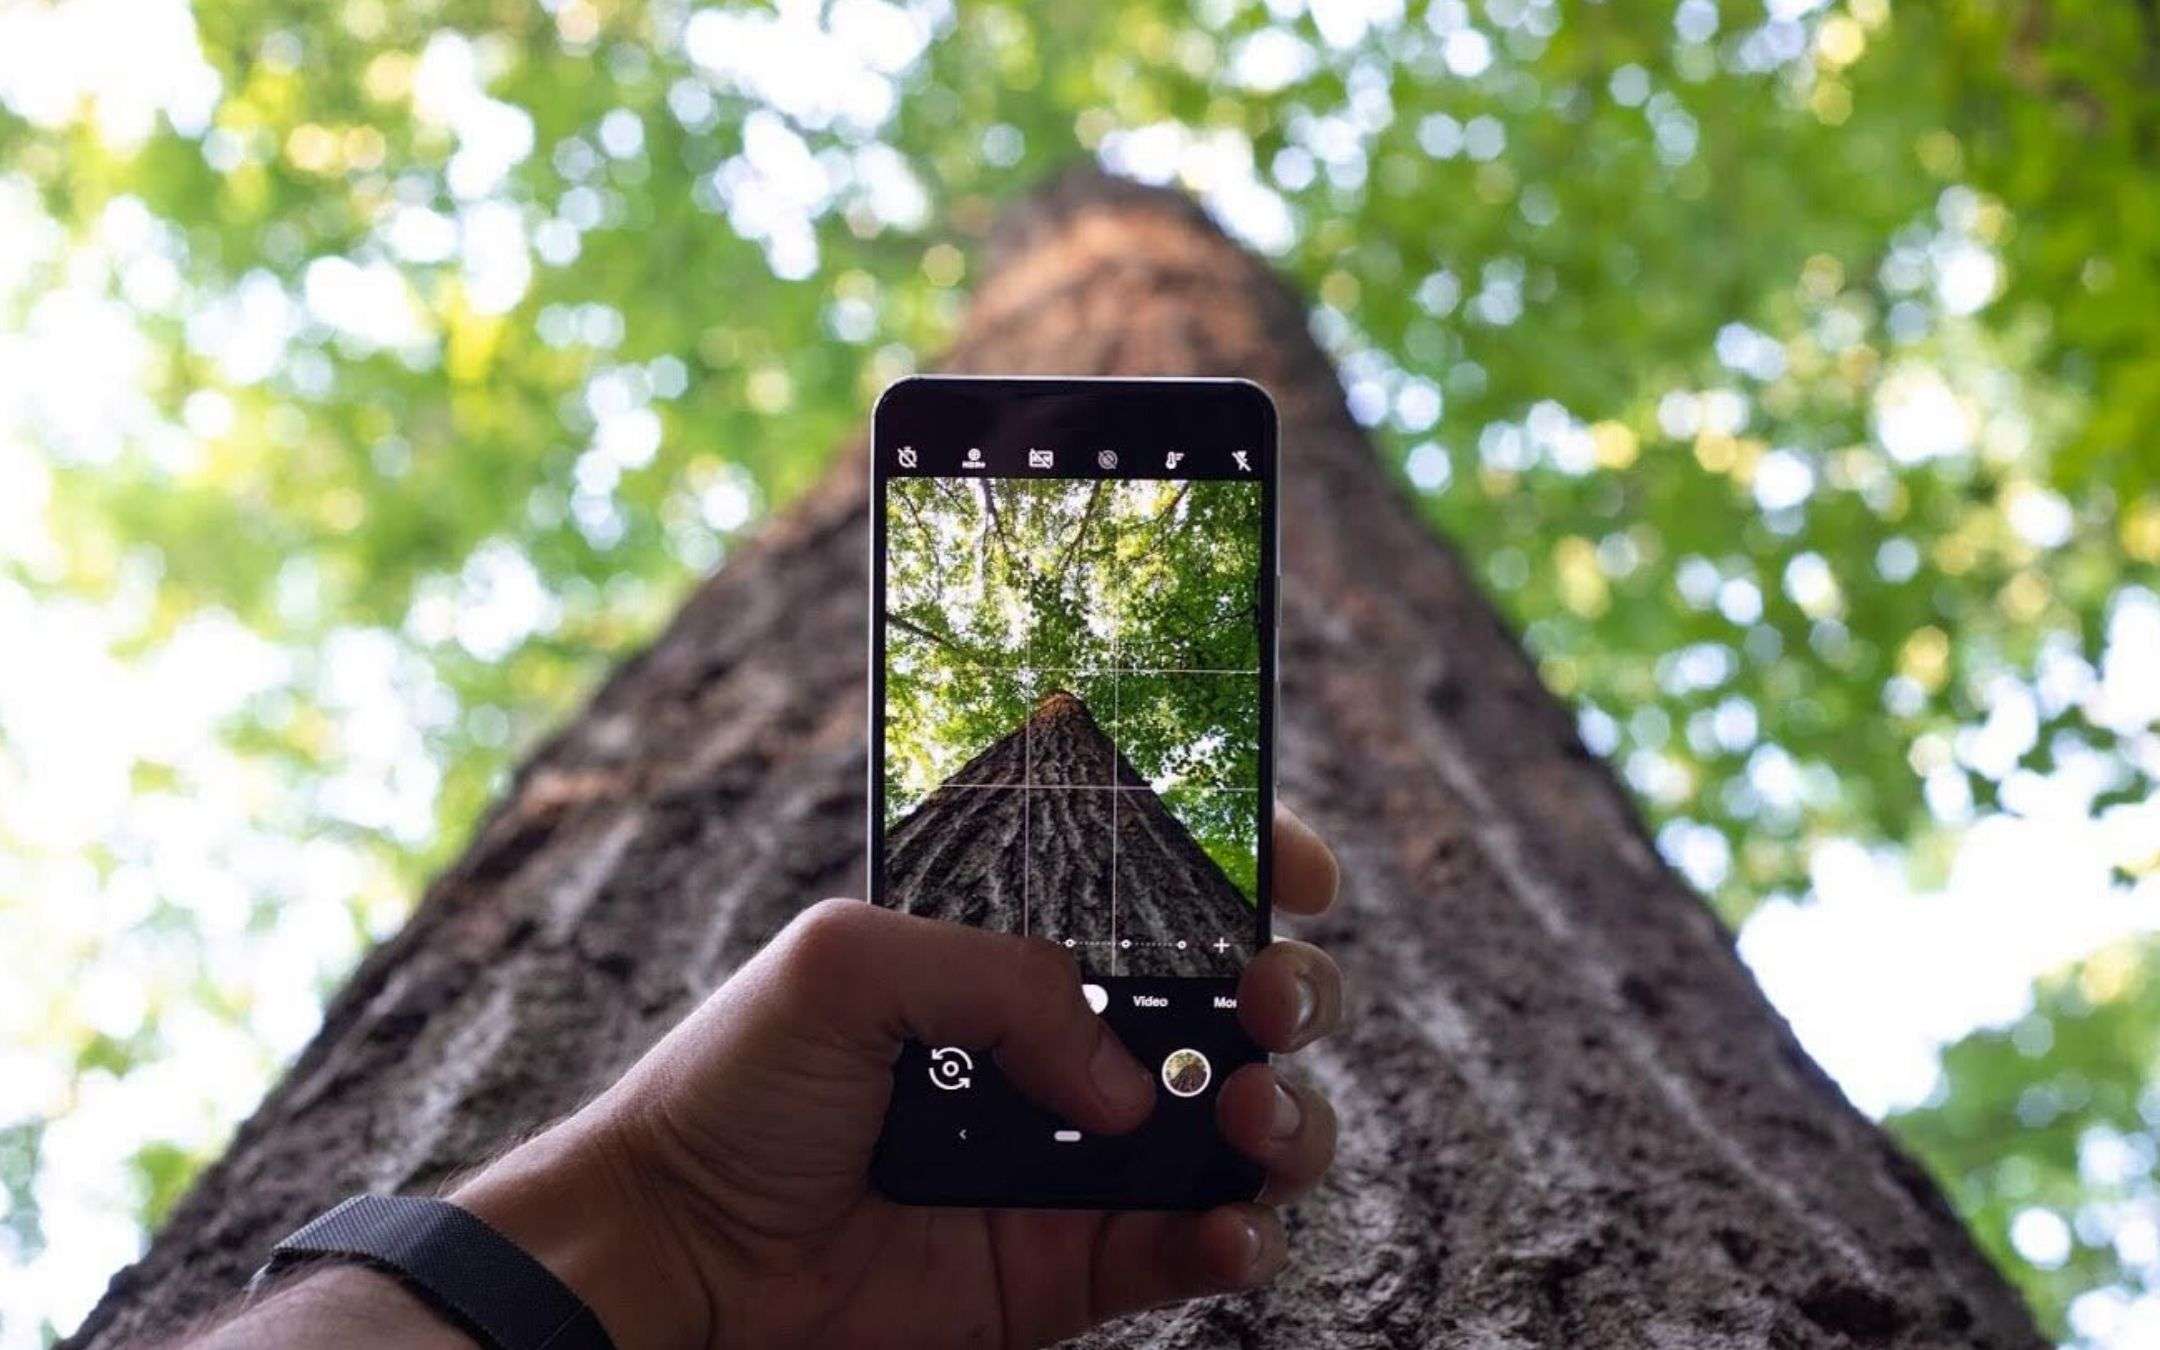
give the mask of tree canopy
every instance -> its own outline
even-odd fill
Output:
[[[80,1261],[110,1268],[200,1166],[366,939],[392,929],[425,873],[458,846],[507,765],[772,505],[806,486],[882,385],[928,360],[951,329],[995,205],[1079,156],[1189,188],[1307,289],[1354,410],[1467,554],[1654,821],[1662,848],[1732,919],[1811,890],[1827,843],[1887,851],[1930,887],[1973,820],[2054,811],[2112,821],[2115,898],[2154,903],[2155,646],[2160,643],[2160,98],[2160,16],[2148,5],[1669,0],[1125,0],[1097,5],[851,0],[769,6],[633,0],[138,4],[71,2],[0,14],[0,368],[0,943],[29,956],[0,1021],[27,1105],[0,1125],[0,1240],[26,1270],[57,1259],[47,1231],[69,1213]],[[1933,1096],[1897,1119],[2051,1319],[2099,1337],[2160,1280],[2151,949],[2126,921],[2099,954],[2048,979],[2028,1014],[1951,1050]],[[68,1321],[95,1290],[73,1266],[5,1305]],[[124,1160],[123,1195],[81,1178]]]

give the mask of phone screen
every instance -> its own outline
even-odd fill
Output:
[[[1267,939],[1275,618],[1275,422],[1267,396],[1245,382],[923,378],[898,384],[880,403],[874,431],[872,900],[900,911],[1052,940],[1077,958],[1087,997],[1158,1081],[1155,1113],[1134,1135],[1090,1139],[1016,1096],[979,1049],[910,1045],[900,1058],[876,1176],[895,1198],[935,1203],[1199,1206],[1254,1194],[1260,1174],[1218,1141],[1214,1095],[1234,1069],[1263,1058],[1236,1023],[1237,976]]]

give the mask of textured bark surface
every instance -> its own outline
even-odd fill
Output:
[[[1038,196],[1008,219],[949,367],[967,371],[1242,374],[1265,383],[1280,403],[1286,472],[1280,787],[1341,852],[1346,903],[1305,933],[1335,951],[1353,984],[1353,1026],[1299,1066],[1333,1093],[1345,1122],[1338,1169],[1292,1222],[1296,1262],[1275,1290],[1133,1318],[1099,1337],[1102,1345],[2005,1347],[2040,1344],[2027,1316],[1920,1170],[1845,1102],[1762,998],[1718,922],[1658,858],[1612,776],[1591,756],[1462,566],[1401,501],[1352,419],[1295,297],[1178,199],[1082,175]],[[278,1234],[350,1190],[427,1187],[593,1092],[808,901],[859,889],[863,851],[864,476],[859,444],[821,489],[769,525],[523,769],[462,860],[431,887],[406,930],[370,955],[331,1007],[320,1033],[92,1316],[81,1339],[102,1346],[173,1325],[229,1298]]]
[[[1254,908],[1114,746],[1081,698],[1060,689],[1041,700],[1024,723],[971,759],[888,833],[886,905],[906,912],[1068,942],[1085,971],[1110,975],[1186,976],[1235,974],[1250,956],[1255,933]]]

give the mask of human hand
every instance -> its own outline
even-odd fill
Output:
[[[1198,1213],[950,1209],[899,1206],[868,1188],[869,1165],[890,1095],[892,1065],[905,1039],[989,1049],[1019,1091],[1088,1132],[1124,1133],[1152,1111],[1155,1084],[1083,1000],[1073,959],[1052,943],[904,916],[855,901],[826,901],[805,912],[588,1108],[489,1169],[453,1196],[555,1266],[599,1313],[621,1346],[1035,1345],[1069,1336],[1107,1319],[1148,1306],[1265,1284],[1287,1261],[1286,1233],[1276,1209],[1313,1187],[1333,1158],[1337,1123],[1325,1098],[1257,1063],[1233,1073],[1218,1096],[1217,1120],[1225,1140],[1263,1165],[1268,1179],[1259,1200]],[[1249,962],[1238,989],[1239,1020],[1258,1045],[1277,1054],[1297,1050],[1338,1025],[1343,997],[1336,964],[1307,943],[1278,940]],[[1286,914],[1318,914],[1334,900],[1337,866],[1323,842],[1288,810],[1276,813],[1273,903]]]

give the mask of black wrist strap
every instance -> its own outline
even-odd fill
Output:
[[[282,1240],[250,1284],[251,1294],[292,1264],[324,1258],[356,1259],[398,1277],[414,1294],[490,1350],[614,1350],[613,1343],[591,1309],[537,1260],[466,1210],[437,1199],[364,1195],[351,1197]]]

